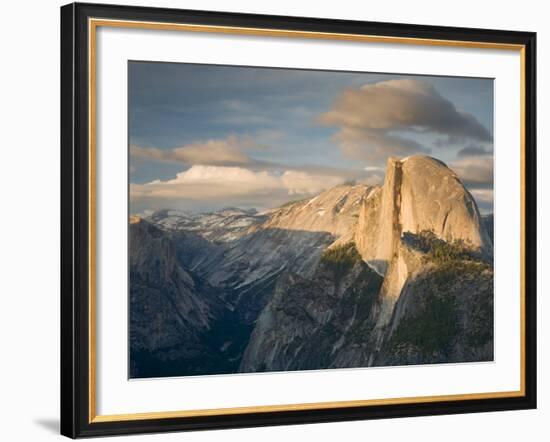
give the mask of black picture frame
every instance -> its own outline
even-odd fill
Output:
[[[536,121],[536,33],[523,32],[339,20],[140,7],[72,3],[61,8],[61,434],[72,438],[123,434],[229,428],[433,415],[536,408]],[[523,47],[524,119],[524,259],[524,395],[518,396],[430,402],[326,408],[315,410],[256,412],[212,416],[148,418],[136,420],[94,421],[90,417],[90,339],[89,266],[90,246],[88,233],[90,224],[89,201],[90,196],[88,143],[89,137],[89,18],[97,18],[166,23],[176,23],[343,34],[497,44],[519,45]]]

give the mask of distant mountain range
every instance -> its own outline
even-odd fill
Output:
[[[308,200],[294,201],[262,213],[234,208],[199,215],[165,209],[142,217],[130,217],[130,377],[143,377],[377,366],[493,360],[493,316],[492,215],[481,217],[475,201],[452,170],[440,161],[422,155],[402,159],[389,158],[383,186],[341,185],[327,190]]]

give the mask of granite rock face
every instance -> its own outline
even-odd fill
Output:
[[[251,226],[259,224],[265,220],[265,217],[258,215],[255,210],[245,210],[237,208],[229,207],[219,211],[199,214],[173,210],[160,210],[152,213],[146,218],[166,231],[182,231],[191,232],[213,243],[224,243],[234,241],[238,239],[248,231]]]
[[[177,364],[181,372],[189,372],[188,367],[194,365],[194,361],[201,358],[204,348],[201,336],[208,330],[213,319],[219,312],[221,307],[207,286],[202,285],[178,260],[175,243],[159,229],[146,221],[135,219],[130,223],[130,303],[129,317],[130,323],[130,376],[135,377],[147,375],[151,365],[164,363],[168,371]]]
[[[384,278],[381,294],[381,308],[376,331],[380,340],[382,331],[389,323],[396,303],[399,298],[406,283],[418,274],[422,266],[402,240],[404,235],[431,232],[435,237],[447,242],[458,240],[488,259],[492,257],[492,241],[487,232],[474,199],[462,184],[455,173],[440,161],[430,157],[417,155],[402,159],[388,158],[384,185],[363,202],[355,235],[355,241],[363,259]]]
[[[452,262],[427,268],[404,288],[395,308],[395,313],[382,345],[371,364],[380,366],[458,362],[493,361],[493,272],[491,266],[483,262],[466,260]]]
[[[403,159],[389,158],[383,186],[341,185],[327,190],[310,199],[290,202],[284,206],[261,213],[231,208],[208,214],[191,214],[169,211],[156,212],[130,225],[131,319],[131,350],[146,362],[133,364],[136,376],[142,376],[138,367],[150,365],[153,371],[164,365],[175,367],[168,375],[292,370],[492,360],[493,356],[493,301],[492,238],[485,227],[492,226],[492,218],[481,217],[475,201],[453,171],[440,161],[423,155]]]
[[[396,283],[393,268],[383,278],[362,260],[353,243],[328,249],[322,257],[317,271],[311,280],[287,273],[278,280],[274,296],[259,316],[239,368],[240,372],[295,370],[481,361],[493,360],[493,272],[491,264],[481,259],[480,255],[459,243],[448,243],[424,232],[420,235],[408,234],[400,240],[401,269],[405,276],[400,282],[401,290],[395,297],[388,297],[388,286]],[[338,256],[331,260],[331,253]]]
[[[355,241],[362,257],[382,274],[386,273],[389,264],[398,248],[399,239],[404,232],[417,233],[428,230],[434,233],[437,237],[447,241],[455,239],[463,240],[473,248],[478,249],[487,255],[492,256],[492,242],[487,232],[474,199],[462,184],[455,173],[440,161],[426,156],[416,155],[401,160],[394,158],[388,159],[385,178],[383,186],[370,194],[363,203],[355,236]]]
[[[191,215],[168,211],[160,211],[148,216],[148,220],[170,231],[188,235],[186,259],[194,272],[213,286],[219,288],[225,302],[238,312],[244,321],[253,323],[272,295],[277,278],[287,269],[301,276],[311,276],[315,270],[324,249],[334,244],[351,240],[355,230],[362,201],[372,191],[372,187],[360,184],[336,186],[310,199],[290,202],[283,206],[260,214],[248,211],[242,213],[235,209],[200,215]],[[233,240],[213,241],[209,238],[229,238],[222,231],[224,225],[231,233]],[[236,226],[246,224],[247,228],[236,235]],[[193,218],[193,226],[189,228],[188,218]],[[220,221],[224,216],[228,217],[226,224]],[[208,244],[202,244],[200,239],[207,240]]]
[[[383,186],[365,192],[354,231],[353,242],[334,244],[326,251],[352,250],[377,278],[371,278],[368,289],[357,282],[351,266],[344,278],[353,281],[350,286],[366,294],[369,300],[365,309],[364,297],[343,297],[320,315],[319,310],[334,295],[337,284],[323,260],[310,280],[288,276],[280,281],[272,299],[259,317],[240,366],[241,371],[283,370],[327,367],[353,367],[492,359],[492,244],[474,200],[453,172],[440,161],[424,156],[414,156],[401,160],[389,158]],[[414,335],[422,334],[421,328],[407,328],[407,324],[435,313],[431,309],[441,298],[450,312],[441,329],[434,327],[434,334],[449,335],[443,346],[453,351],[441,350],[439,355],[421,353],[426,349],[415,347]],[[414,304],[413,297],[432,307],[426,309],[407,307]],[[465,327],[474,330],[480,342],[469,339]],[[317,349],[327,360],[319,361],[311,349]],[[475,299],[480,301],[484,315],[477,314]],[[346,316],[343,311],[364,312],[359,316]],[[442,330],[445,326],[457,328],[454,332]],[[411,343],[405,339],[408,334],[413,334]],[[438,259],[432,260],[432,253],[436,253]],[[295,318],[288,312],[295,312]]]
[[[372,310],[382,283],[382,278],[362,261],[353,243],[331,249],[323,254],[316,272],[308,279],[287,271],[278,281],[274,294],[270,302],[260,314],[239,368],[241,372],[298,370],[345,367],[350,366],[346,354],[349,349],[360,345],[363,349],[362,354],[367,354],[370,343],[369,335],[376,322]]]

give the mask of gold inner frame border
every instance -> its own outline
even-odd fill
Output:
[[[88,142],[89,172],[89,229],[88,233],[89,249],[88,287],[89,295],[88,305],[89,309],[89,402],[89,423],[227,415],[341,408],[451,401],[474,400],[520,397],[525,396],[525,265],[525,105],[526,98],[525,83],[525,46],[520,44],[398,37],[340,33],[330,33],[273,29],[138,21],[89,18],[88,23],[88,49],[89,137]],[[96,93],[96,39],[98,27],[107,27],[178,31],[258,36],[303,38],[376,43],[402,44],[503,50],[518,51],[520,56],[520,103],[520,154],[521,180],[520,187],[521,201],[520,282],[520,389],[516,391],[459,394],[345,401],[253,406],[215,409],[205,409],[100,415],[96,413],[96,288],[95,280],[96,270]]]

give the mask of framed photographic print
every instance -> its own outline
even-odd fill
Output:
[[[89,4],[71,4],[61,8],[61,352],[61,433],[73,437],[288,424],[536,408],[536,268],[535,33]]]

